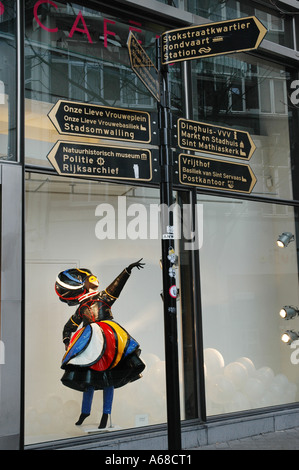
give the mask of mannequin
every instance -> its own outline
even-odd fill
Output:
[[[122,326],[115,322],[111,311],[111,307],[117,299],[130,276],[133,268],[141,269],[145,266],[140,259],[123,270],[105,290],[99,291],[99,280],[89,269],[69,269],[58,274],[55,286],[55,290],[61,301],[65,302],[69,305],[79,305],[76,311],[65,324],[63,331],[63,340],[66,351],[62,361],[62,368],[65,372],[61,380],[64,385],[83,392],[81,413],[76,425],[81,425],[90,414],[94,394],[95,390],[103,389],[103,409],[99,429],[105,428],[110,416],[110,425],[114,390],[140,378],[145,365],[140,358],[140,350],[139,345]]]

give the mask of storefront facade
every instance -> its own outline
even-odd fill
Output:
[[[173,250],[176,256],[169,274],[177,288],[176,301],[179,402],[171,401],[179,415],[184,448],[192,447],[192,438],[204,427],[260,416],[277,417],[298,416],[299,385],[296,335],[289,345],[280,340],[286,330],[298,331],[295,317],[289,323],[278,314],[283,306],[299,307],[298,288],[298,111],[299,97],[296,1],[290,0],[275,5],[249,1],[173,1],[121,2],[34,0],[13,2],[0,1],[1,62],[0,73],[0,145],[1,203],[0,448],[53,448],[92,445],[97,448],[112,440],[134,437],[134,448],[146,448],[146,435],[159,436],[153,445],[167,449],[167,425],[171,394],[167,387],[167,339],[161,259],[161,231],[159,227],[161,203],[159,153],[161,141],[157,100],[132,68],[126,42],[131,30],[148,56],[156,65],[157,39],[167,30],[254,16],[267,28],[267,34],[257,50],[176,62],[168,66],[171,127],[168,134],[173,173],[171,200],[175,206]],[[126,266],[142,258],[146,267],[133,272],[113,310],[114,318],[139,342],[146,367],[142,378],[115,391],[112,415],[113,431],[93,434],[91,430],[100,423],[103,395],[96,391],[91,414],[82,427],[74,425],[80,413],[82,394],[62,385],[63,327],[76,308],[60,302],[54,288],[57,273],[69,268],[88,268],[97,276],[103,290]],[[141,148],[140,164],[131,166],[135,176],[123,176],[108,162],[111,156],[125,155],[127,169]],[[284,249],[275,243],[281,233],[290,233],[291,241]],[[251,138],[252,151],[248,157],[238,135]],[[233,175],[224,167],[213,167],[215,160],[239,167]],[[97,154],[97,170],[88,167],[88,155]],[[136,129],[150,132],[148,137],[136,137]],[[60,148],[62,167],[54,165]],[[151,163],[144,173],[142,159]],[[195,147],[201,133],[201,150]],[[210,133],[206,125],[215,126]],[[194,220],[190,224],[190,207]]]

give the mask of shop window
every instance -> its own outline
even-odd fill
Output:
[[[162,33],[165,28],[129,15],[119,18],[95,9],[85,7],[79,3],[62,2],[35,2],[27,0],[25,4],[25,72],[26,76],[25,83],[25,158],[27,163],[50,167],[46,156],[56,141],[67,137],[59,135],[48,118],[48,114],[55,103],[60,99],[91,103],[99,105],[138,109],[157,112],[156,101],[131,68],[127,46],[127,39],[131,29],[155,62],[156,36]],[[176,84],[175,89],[176,94],[180,88]],[[176,82],[181,81],[176,74]]]
[[[201,292],[203,319],[207,416],[297,402],[299,386],[296,355],[291,353],[298,347],[296,342],[291,348],[281,341],[281,337],[285,330],[292,329],[297,330],[298,321],[294,320],[292,325],[281,318],[279,312],[284,305],[298,305],[299,300],[298,283],[297,237],[296,226],[298,222],[294,208],[287,206],[278,206],[249,201],[207,197],[198,195],[198,203],[203,204],[203,242],[200,252]],[[292,232],[296,240],[283,249],[278,247],[276,242],[280,234],[286,231]]]

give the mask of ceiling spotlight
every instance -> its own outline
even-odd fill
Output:
[[[290,344],[294,341],[298,339],[299,337],[298,333],[295,332],[291,330],[288,330],[282,335],[281,340],[286,344]]]
[[[299,311],[296,307],[288,306],[284,306],[280,311],[279,313],[281,317],[282,318],[288,320],[293,318],[298,315],[299,315]]]
[[[294,241],[294,236],[292,233],[288,232],[283,232],[278,238],[276,242],[279,247],[287,247],[290,242],[293,241]]]

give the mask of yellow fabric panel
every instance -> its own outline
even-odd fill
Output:
[[[112,368],[116,366],[118,364],[122,357],[128,340],[128,335],[126,331],[115,322],[114,321],[104,320],[106,321],[101,321],[107,324],[116,332],[118,343],[118,349],[116,358]]]

